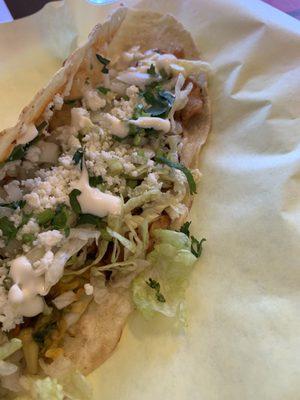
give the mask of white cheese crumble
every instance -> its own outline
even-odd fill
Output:
[[[84,284],[84,286],[85,294],[89,296],[93,294],[94,290],[94,288],[91,284],[88,283]]]
[[[8,202],[10,202],[17,201],[22,199],[22,191],[19,186],[20,184],[20,182],[16,180],[14,180],[9,183],[10,184],[4,185],[4,189],[6,192],[8,196]]]
[[[58,245],[63,239],[64,235],[57,230],[50,230],[48,231],[42,232],[37,235],[37,240],[32,244],[42,246],[47,249],[49,249],[53,247]]]

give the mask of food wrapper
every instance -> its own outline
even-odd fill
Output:
[[[193,35],[203,57],[212,67],[209,83],[213,117],[212,130],[201,157],[200,168],[203,176],[191,213],[193,235],[207,238],[202,256],[195,268],[187,293],[187,326],[184,332],[180,332],[162,319],[145,320],[135,312],[130,319],[118,346],[112,357],[90,376],[94,389],[94,399],[151,400],[155,399],[206,400],[297,400],[300,392],[300,320],[299,307],[300,293],[300,96],[300,26],[299,22],[259,1],[225,0],[151,0],[140,3],[128,0],[127,5],[173,14]],[[96,6],[82,0],[50,3],[38,14],[12,23],[0,25],[0,129],[14,124],[21,109],[41,86],[46,83],[77,43],[82,43],[93,25],[104,20],[118,5]]]

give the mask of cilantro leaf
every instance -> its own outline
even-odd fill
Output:
[[[154,76],[156,75],[155,65],[154,64],[150,64],[152,65],[147,69],[147,73]]]
[[[33,240],[34,242],[35,237],[34,235],[29,233],[24,233],[26,234],[23,234],[22,238],[22,242],[26,244],[32,244]]]
[[[145,101],[151,106],[144,111],[154,117],[163,116],[168,114],[175,100],[175,96],[171,92],[164,90],[158,90],[158,88],[153,89],[149,89],[142,93]]]
[[[190,237],[190,233],[189,229],[191,224],[191,221],[189,221],[185,222],[182,226],[181,225],[180,232],[184,233],[187,237]]]
[[[101,93],[105,95],[109,92],[110,92],[110,89],[108,88],[102,87],[104,86],[100,86],[96,88],[98,89],[97,90]]]
[[[67,228],[68,216],[68,210],[66,205],[64,204],[59,204],[56,209],[55,214],[52,221],[53,227],[55,229],[61,230]]]
[[[89,185],[92,187],[97,187],[98,185],[103,183],[103,178],[100,176],[90,176],[89,179]]]
[[[196,184],[192,174],[188,168],[181,164],[170,160],[163,156],[157,156],[154,158],[156,162],[167,165],[171,168],[177,169],[183,172],[185,175],[189,184],[190,194],[196,194]]]
[[[72,106],[81,101],[81,98],[77,98],[75,99],[64,99],[64,104],[70,105]]]
[[[80,214],[82,210],[81,211],[81,207],[77,199],[77,198],[81,193],[82,192],[78,189],[73,189],[69,195],[70,204],[73,210],[76,214]]]
[[[8,219],[9,218],[5,216],[1,218],[0,219],[0,228],[5,239],[8,241],[15,238],[17,234],[18,229],[15,227],[13,222]]]
[[[149,281],[145,281],[147,285],[151,288],[155,290],[156,299],[160,302],[166,302],[166,300],[164,296],[160,292],[160,283],[157,281],[151,278],[149,278]]]
[[[39,225],[45,226],[46,225],[50,224],[55,215],[55,211],[52,209],[48,208],[41,212],[42,213],[37,214],[36,219]]]
[[[80,168],[82,171],[83,163],[84,152],[83,148],[78,148],[80,149],[77,149],[73,156],[72,161],[73,161],[75,165],[80,164]]]
[[[26,152],[26,147],[20,144],[15,147],[14,148],[9,156],[7,161],[14,161],[19,160],[23,158]]]
[[[18,208],[22,209],[25,206],[26,202],[25,200],[17,200],[19,201],[14,201],[10,203],[4,203],[0,204],[0,207],[5,207],[10,208],[16,210]]]
[[[103,65],[102,72],[102,73],[107,74],[109,71],[107,67],[107,66],[110,62],[111,61],[107,59],[99,54],[96,54],[97,60]]]
[[[78,219],[77,222],[78,225],[87,224],[89,224],[97,226],[99,228],[104,228],[106,224],[105,223],[100,217],[90,214],[80,214]]]
[[[201,256],[202,252],[202,243],[206,241],[206,239],[204,238],[201,239],[200,242],[193,236],[191,236],[191,252],[194,253],[192,254],[198,258]]]

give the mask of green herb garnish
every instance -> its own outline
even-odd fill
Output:
[[[15,226],[13,222],[9,220],[5,215],[4,217],[0,218],[0,228],[5,239],[8,241],[15,238],[17,234],[18,230]]]
[[[15,147],[14,148],[11,153],[7,161],[14,161],[19,160],[23,158],[25,154],[27,149],[26,150],[26,145],[22,145],[20,144]]]
[[[204,238],[201,239],[200,242],[193,236],[191,236],[191,251],[195,257],[196,256],[198,258],[201,256],[202,252],[202,243],[207,240]],[[190,233],[189,229],[191,224],[191,221],[187,221],[181,226],[180,231],[180,232],[184,233],[187,237],[190,237]]]
[[[156,72],[154,64],[150,64],[152,65],[147,69],[147,73],[151,75],[156,76]]]
[[[154,117],[162,117],[166,116],[169,112],[175,100],[175,96],[170,92],[165,90],[161,90],[158,86],[146,89],[142,94],[145,100],[150,106],[149,108],[145,109],[146,113]]]
[[[204,238],[201,239],[200,242],[193,236],[191,236],[191,252],[194,253],[192,254],[198,258],[201,256],[202,252],[202,243],[206,241],[206,239]]]
[[[48,208],[41,212],[42,213],[37,214],[36,219],[39,225],[44,226],[50,224],[55,215],[55,211],[52,209]]]
[[[70,204],[73,210],[76,214],[80,214],[82,210],[81,211],[81,207],[77,199],[77,198],[81,193],[82,192],[78,189],[73,189],[69,195]]]
[[[89,179],[89,185],[92,187],[97,187],[99,185],[103,183],[103,178],[100,176],[90,176]]]
[[[64,99],[64,104],[71,105],[71,106],[76,104],[76,103],[81,101],[81,98],[76,98],[78,99]]]
[[[155,159],[156,162],[167,165],[172,168],[177,169],[183,172],[185,175],[187,179],[190,191],[190,194],[196,194],[196,185],[195,181],[191,172],[188,168],[181,164],[170,160],[163,156],[156,156]]]
[[[127,186],[132,189],[133,189],[137,186],[138,186],[139,183],[138,180],[134,179],[127,179],[126,182],[126,186]]]
[[[102,73],[107,74],[109,71],[107,67],[107,66],[110,62],[111,61],[105,58],[99,54],[96,54],[96,56],[99,62],[103,65],[102,72]]]
[[[24,242],[26,244],[32,244],[33,240],[34,242],[35,236],[33,234],[27,233],[25,234],[23,234],[22,238],[22,242]]]
[[[147,285],[151,288],[155,290],[156,298],[159,302],[166,302],[166,300],[164,296],[160,292],[160,283],[158,281],[154,280],[151,278],[149,278],[149,281],[145,281]]]
[[[78,218],[77,223],[79,225],[85,224],[89,224],[97,226],[99,228],[103,228],[107,225],[106,224],[100,217],[90,214],[80,214]]]
[[[0,207],[5,207],[10,208],[15,210],[19,208],[21,209],[25,206],[26,202],[25,200],[21,200],[17,201],[14,201],[10,203],[4,203],[0,204]]]
[[[181,225],[180,232],[184,233],[187,237],[190,237],[190,233],[189,229],[191,224],[191,221],[189,221],[185,222],[182,226]]]
[[[105,95],[109,92],[110,92],[110,89],[108,88],[102,87],[104,86],[100,86],[96,88],[98,89],[97,90],[101,93]]]
[[[78,148],[74,154],[72,159],[75,164],[75,165],[80,164],[80,168],[82,171],[83,164],[84,150],[83,148],[79,148],[79,150]]]
[[[55,229],[61,230],[66,229],[66,227],[68,220],[69,215],[67,206],[65,204],[61,204],[56,207],[56,209],[55,214],[52,221],[53,227]]]

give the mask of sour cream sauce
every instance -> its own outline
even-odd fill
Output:
[[[31,263],[26,256],[19,256],[11,262],[10,275],[14,283],[9,290],[8,297],[9,302],[17,308],[20,314],[26,317],[32,317],[43,312],[44,306],[44,302],[42,296],[46,295],[43,277],[37,275],[32,267]]]
[[[83,213],[88,213],[100,217],[104,217],[110,214],[117,215],[121,213],[122,204],[121,200],[118,196],[114,196],[106,193],[101,192],[100,190],[89,185],[89,180],[88,173],[86,168],[84,168],[80,179],[76,185],[76,188],[82,192],[77,198],[80,205]]]

